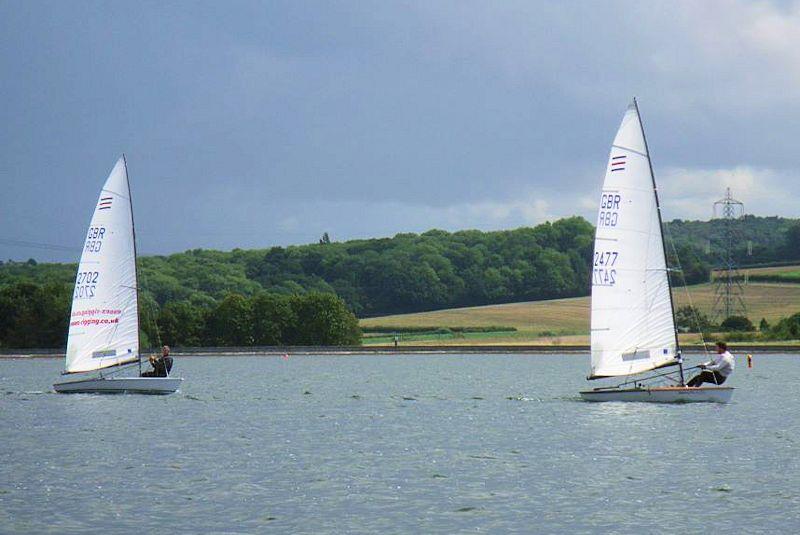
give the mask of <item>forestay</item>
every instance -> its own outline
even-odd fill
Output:
[[[596,233],[593,263],[591,326],[591,378],[608,377],[635,374],[674,363],[678,351],[669,284],[666,267],[657,194],[640,118],[634,102],[627,110],[612,146],[602,191]]]
[[[125,161],[123,156],[116,163],[99,196],[85,241],[76,279],[71,312],[66,358],[66,372],[70,373],[90,371],[139,360],[136,259],[129,185]]]

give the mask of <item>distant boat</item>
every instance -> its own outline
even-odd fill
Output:
[[[141,374],[138,303],[138,280],[136,264],[136,245],[132,206],[126,162],[124,154],[117,162],[106,181],[99,196],[84,244],[75,284],[71,313],[64,374],[95,373],[92,377],[53,384],[55,391],[61,393],[125,393],[168,394],[176,392],[183,379],[170,377],[118,377],[114,374],[136,365]]]
[[[666,260],[659,200],[651,162],[637,103],[635,99],[625,114],[612,146],[602,191],[595,240],[592,271],[591,326],[591,373],[588,379],[623,377],[629,379],[618,385],[580,392],[582,398],[587,401],[728,402],[734,390],[728,387],[686,387],[682,360],[674,318],[674,310]],[[678,366],[677,372],[641,378],[646,372],[667,366]],[[644,386],[655,377],[673,380],[669,386]]]

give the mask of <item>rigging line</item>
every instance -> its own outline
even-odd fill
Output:
[[[153,298],[153,303],[150,303],[149,300],[146,301],[147,319],[151,325],[156,336],[157,345],[156,348],[161,348],[162,342],[158,325],[154,308],[158,306],[158,303]],[[145,270],[144,269],[138,272],[139,277],[141,280],[138,288],[146,288],[147,286]],[[151,346],[152,346],[152,341],[148,340]],[[153,349],[153,347],[147,349]]]
[[[663,373],[645,377],[633,379],[619,384],[614,387],[608,387],[611,388],[618,388],[625,385],[647,381],[653,380],[657,378],[678,374],[680,370],[671,370],[671,371]],[[698,368],[700,366],[692,366],[694,367],[685,368],[684,371],[685,372]],[[624,377],[630,377],[629,375]]]
[[[101,369],[102,370],[109,370],[111,371],[106,371],[106,375],[113,376],[124,371],[133,366],[135,366],[139,363],[136,361],[130,361],[130,362],[118,365],[112,368],[112,367]]]
[[[698,328],[705,355],[708,357],[709,352],[700,321],[699,314],[692,301],[691,292],[689,292],[684,269],[683,271],[670,228],[668,223],[664,225],[666,231],[667,239],[672,250],[673,257],[681,275],[683,289],[686,295],[695,323]]]

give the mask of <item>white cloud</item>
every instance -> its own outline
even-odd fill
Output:
[[[684,112],[694,104],[724,110],[728,114],[750,113],[771,104],[800,104],[800,3],[751,2],[746,0],[682,1],[665,0],[636,3],[631,1],[545,4],[528,2],[475,4],[453,3],[450,9],[442,9],[442,4],[425,2],[419,8],[430,24],[436,24],[439,47],[430,51],[444,63],[469,52],[471,60],[514,84],[534,87],[539,91],[556,88],[582,108],[593,103],[621,106],[620,102],[637,93],[666,110]]]
[[[797,181],[796,173],[770,169],[740,166],[727,169],[703,169],[669,168],[658,175],[661,202],[664,207],[664,215],[666,219],[680,218],[685,219],[709,219],[713,214],[713,203],[725,196],[726,188],[730,188],[733,197],[743,202],[745,212],[763,216],[778,215],[794,217],[798,211],[797,200],[792,189],[787,186]]]
[[[445,218],[454,228],[471,226],[480,228],[495,227],[501,227],[510,223],[521,225],[533,225],[555,218],[550,212],[550,202],[542,198],[529,196],[524,198],[507,201],[485,201],[459,204],[448,206],[441,210],[434,207],[427,208],[432,218],[437,219]]]
[[[368,238],[393,235],[404,232],[422,232],[435,228],[451,231],[467,229],[497,230],[531,226],[575,214],[568,204],[556,206],[541,197],[527,196],[505,202],[489,201],[470,203],[458,203],[445,206],[435,206],[388,201],[365,204],[356,202],[332,201],[310,201],[289,205],[262,205],[260,210],[250,212],[262,218],[253,228],[264,230],[260,233],[240,233],[239,238],[246,241],[249,247],[264,247],[275,244],[305,243],[315,241],[323,232],[327,232],[337,241],[358,238]],[[221,224],[212,235],[224,235],[229,229]],[[231,228],[237,226],[231,222]]]

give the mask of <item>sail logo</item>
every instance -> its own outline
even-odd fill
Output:
[[[626,155],[616,156],[612,157],[611,162],[611,167],[610,171],[612,172],[621,171],[625,169],[626,161]]]
[[[629,362],[629,361],[645,359],[650,358],[650,352],[647,350],[641,350],[637,349],[631,352],[623,353],[621,355],[623,362]]]
[[[102,197],[98,206],[98,210],[110,209],[112,204],[113,198],[114,197]]]
[[[103,350],[99,350],[92,353],[92,358],[103,358],[116,357],[117,353],[116,349],[107,349]]]

